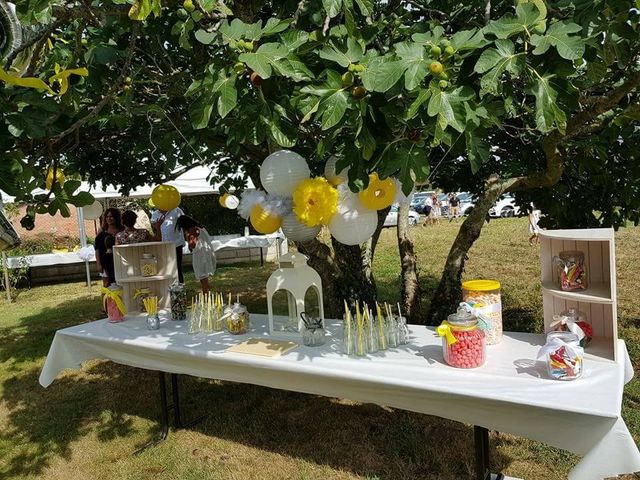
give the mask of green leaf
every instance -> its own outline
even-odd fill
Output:
[[[287,135],[282,129],[280,124],[280,120],[275,113],[273,117],[267,124],[270,136],[277,144],[283,147],[288,148],[295,146],[296,142],[296,138],[295,134]]]
[[[294,55],[290,55],[289,57],[280,60],[274,65],[280,74],[292,79],[296,82],[313,80],[314,76],[313,74],[299,58]]]
[[[210,94],[207,94],[200,97],[195,103],[189,111],[192,124],[195,129],[203,129],[208,125],[213,108],[214,95]]]
[[[395,50],[397,55],[404,63],[406,69],[404,73],[405,83],[406,90],[412,90],[418,86],[422,82],[429,72],[429,62],[425,56],[425,50],[421,44],[404,42],[395,45]]]
[[[466,113],[464,107],[464,102],[473,96],[473,92],[467,87],[461,87],[449,92],[440,90],[436,88],[431,89],[432,93],[429,102],[427,112],[430,117],[438,116],[438,121],[442,123],[443,130],[448,125],[452,126],[454,129],[460,132],[464,131],[465,125]]]
[[[579,36],[569,34],[581,32],[582,27],[573,23],[556,22],[549,27],[544,36],[538,35],[533,35],[531,39],[531,44],[537,47],[532,51],[536,55],[544,54],[552,45],[556,48],[560,56],[568,60],[576,60],[583,57],[585,46],[585,41]]]
[[[451,45],[456,51],[460,52],[477,49],[485,46],[488,42],[484,37],[482,30],[474,29],[469,30],[459,31],[450,38]]]
[[[566,115],[557,104],[557,91],[552,87],[550,81],[553,75],[546,75],[543,77],[537,76],[536,82],[531,91],[536,97],[535,109],[536,107],[535,116],[537,129],[543,133],[550,131],[555,124],[562,133],[566,126]]]
[[[467,154],[470,162],[471,168],[473,174],[477,173],[481,166],[489,160],[490,156],[488,144],[485,141],[483,135],[478,135],[478,130],[474,130],[465,132]]]
[[[372,91],[385,92],[395,85],[405,72],[406,66],[406,62],[399,60],[390,60],[389,57],[375,57],[368,65],[366,69],[361,76],[362,82],[366,89]]]
[[[336,16],[340,13],[342,6],[342,0],[322,0],[323,6],[327,14],[330,18],[334,18]]]
[[[319,56],[324,59],[337,63],[341,66],[346,68],[353,63],[357,63],[362,59],[364,51],[361,45],[353,38],[349,37],[346,50],[344,50],[338,47],[333,43],[324,47],[319,53]]]
[[[72,197],[72,201],[74,205],[79,206],[86,206],[90,205],[94,203],[95,199],[91,193],[82,191]]]
[[[486,73],[481,80],[481,95],[487,92],[498,94],[499,87],[502,74],[507,71],[515,77],[519,75],[524,67],[524,53],[514,53],[514,43],[510,40],[496,40],[495,44],[497,48],[491,48],[483,51],[475,65],[474,70],[479,73]]]
[[[230,111],[237,105],[237,92],[235,87],[236,75],[231,75],[225,79],[225,81],[218,87],[219,96],[217,106],[218,112],[221,118],[225,118]]]
[[[356,0],[356,3],[361,12],[363,16],[372,16],[374,12],[374,4],[373,0]]]
[[[280,59],[286,57],[288,52],[279,44],[275,43],[267,43],[260,46],[256,52],[244,53],[239,56],[239,60],[246,63],[248,66],[264,79],[269,78],[272,73],[272,66]]]
[[[212,43],[215,39],[217,35],[217,33],[208,32],[202,29],[200,29],[195,32],[195,36],[196,40],[203,44],[208,45]]]
[[[417,33],[413,34],[411,38],[416,42],[424,45],[428,45],[433,46],[438,44],[444,35],[444,28],[438,25],[428,32],[422,33]]]
[[[516,8],[516,17],[509,13],[497,20],[490,22],[484,29],[484,34],[491,34],[500,39],[506,39],[514,35],[526,32],[531,32],[533,28],[540,18],[540,12],[534,4],[530,3],[519,3]]]
[[[360,148],[362,153],[362,157],[367,160],[371,159],[375,151],[376,147],[376,141],[375,139],[366,126],[364,126],[361,131],[356,140],[356,145]]]
[[[262,37],[273,35],[282,32],[287,29],[292,20],[292,19],[281,20],[277,18],[273,17],[267,21],[265,25],[262,29]]]
[[[73,180],[68,180],[64,183],[63,188],[64,192],[68,195],[66,196],[72,196],[75,191],[81,186],[81,181],[72,179]]]
[[[346,111],[348,98],[347,94],[344,90],[339,90],[322,101],[322,103],[320,107],[322,111],[322,115],[321,120],[322,130],[327,130],[338,124],[343,117]]]
[[[407,112],[406,118],[407,120],[411,119],[415,117],[419,109],[424,102],[428,100],[431,94],[431,90],[423,89],[419,93],[416,99],[412,103],[409,108]]]
[[[289,51],[293,51],[295,50],[304,44],[309,40],[309,33],[305,31],[295,30],[291,30],[286,32],[282,35],[280,37],[284,47]]]

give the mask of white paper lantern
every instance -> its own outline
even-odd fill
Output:
[[[338,210],[331,221],[329,227],[331,234],[337,241],[346,245],[358,245],[368,240],[374,233],[377,227],[378,219],[377,212],[367,209],[361,205],[357,195],[350,192],[343,196],[338,206]]]
[[[291,196],[296,186],[303,180],[310,177],[310,170],[304,158],[297,153],[287,150],[280,150],[269,155],[264,161],[260,170],[260,176],[261,182],[265,190],[271,194],[283,196]]]
[[[93,204],[83,207],[83,215],[86,220],[94,220],[100,218],[103,212],[103,207],[101,203],[96,199]]]
[[[312,227],[308,227],[299,221],[294,213],[291,213],[283,217],[283,220],[281,229],[285,236],[290,240],[303,242],[312,240],[317,236],[321,229],[321,226]]]
[[[229,195],[225,200],[225,204],[226,208],[231,209],[233,210],[237,208],[239,204],[239,200],[237,196],[233,195]]]
[[[349,168],[344,168],[340,173],[336,172],[336,166],[338,158],[334,156],[331,156],[325,165],[324,174],[325,178],[333,185],[336,186],[348,180],[348,174]]]

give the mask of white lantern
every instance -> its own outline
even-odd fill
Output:
[[[358,245],[368,240],[374,233],[377,227],[378,219],[377,211],[367,210],[360,202],[357,194],[349,192],[343,196],[338,206],[337,211],[330,223],[329,227],[331,234],[337,241],[346,245]]]
[[[325,165],[324,174],[325,178],[333,185],[336,186],[347,181],[348,177],[348,173],[349,169],[345,168],[339,172],[336,172],[336,165],[338,161],[338,158],[334,156],[331,156]]]
[[[303,332],[304,322],[300,314],[304,312],[310,317],[315,310],[324,328],[324,316],[321,278],[315,270],[307,265],[307,257],[298,253],[289,253],[281,256],[280,268],[272,273],[267,283],[267,299],[269,326],[269,333],[281,336],[298,336]],[[288,316],[274,316],[272,300],[275,293],[282,290],[286,292]],[[310,289],[315,295],[315,302],[307,301],[307,294]]]
[[[291,196],[296,186],[303,180],[310,177],[310,170],[304,158],[297,153],[287,150],[280,150],[269,155],[264,161],[260,169],[260,176],[261,182],[265,190],[271,194],[283,196]]]
[[[94,220],[100,218],[103,212],[103,207],[101,203],[96,199],[92,204],[87,206],[83,207],[83,213],[84,219],[89,220]]]
[[[321,225],[314,227],[308,227],[299,221],[294,213],[291,213],[284,216],[281,228],[283,233],[289,240],[303,242],[312,240],[317,236],[321,229]]]

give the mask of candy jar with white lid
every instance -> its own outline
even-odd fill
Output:
[[[242,334],[247,333],[250,327],[250,316],[247,307],[241,304],[238,298],[238,301],[232,305],[228,305],[225,309],[223,315],[226,320],[226,327],[228,332],[232,334]]]
[[[436,330],[437,334],[442,336],[443,356],[446,363],[451,366],[459,368],[473,368],[478,367],[484,364],[486,359],[485,333],[480,327],[478,318],[472,313],[468,311],[466,306],[461,304],[455,313],[451,314]]]
[[[584,348],[588,346],[593,336],[593,328],[587,321],[586,313],[575,308],[571,307],[557,315],[553,315],[553,321],[550,325],[550,329],[554,331],[566,331],[571,332],[577,335],[579,339],[580,346]]]

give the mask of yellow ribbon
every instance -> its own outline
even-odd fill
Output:
[[[453,335],[450,324],[446,321],[443,321],[441,325],[436,328],[436,332],[440,337],[445,336],[448,345],[454,344],[459,340]]]
[[[134,294],[133,298],[136,299],[143,296],[143,295],[148,296],[152,295],[151,294],[151,291],[148,289],[136,289],[134,293]]]
[[[51,94],[56,94],[47,83],[46,83],[41,79],[34,77],[22,77],[5,71],[0,68],[0,80],[10,85],[46,91]],[[72,75],[76,75],[86,77],[89,73],[87,69],[83,67],[83,68],[70,69],[61,71],[50,77],[49,81],[52,86],[57,81],[60,85],[60,89],[57,95],[63,95],[67,92],[69,85],[69,77]]]
[[[106,287],[102,287],[101,291],[104,296],[103,301],[104,308],[106,309],[106,305],[107,299],[113,300],[117,307],[120,312],[124,315],[126,311],[124,304],[122,300],[122,290],[112,290]]]

